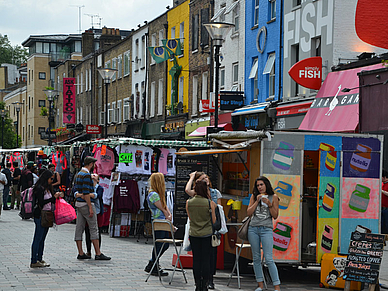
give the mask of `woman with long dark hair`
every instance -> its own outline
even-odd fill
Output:
[[[186,201],[186,210],[190,220],[190,226],[189,237],[193,255],[193,273],[197,291],[208,290],[208,282],[211,276],[211,267],[210,269],[212,247],[211,242],[211,238],[213,231],[211,218],[212,216],[213,223],[216,221],[215,212],[217,205],[209,199],[208,192],[208,186],[206,180],[196,181],[194,188],[195,192],[194,197]],[[211,215],[210,217],[209,206],[211,209]]]
[[[248,230],[248,239],[251,246],[255,276],[258,283],[258,288],[254,291],[262,291],[264,287],[264,280],[261,262],[261,255],[260,244],[262,245],[263,253],[265,258],[265,262],[268,267],[269,271],[275,290],[280,290],[280,282],[277,268],[273,258],[273,219],[277,219],[279,212],[279,198],[274,192],[270,181],[265,176],[261,176],[256,179],[253,190],[247,210],[247,215],[252,216]]]
[[[30,267],[33,268],[42,267],[46,267],[51,266],[43,260],[44,243],[49,229],[48,227],[42,227],[41,222],[41,210],[53,211],[55,206],[55,200],[61,196],[62,198],[64,193],[58,192],[54,194],[53,193],[52,183],[54,178],[54,173],[49,170],[45,170],[41,175],[36,183],[33,188],[33,201],[34,209],[33,211],[35,227],[35,231],[32,244],[31,262]]]

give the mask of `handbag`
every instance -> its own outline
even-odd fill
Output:
[[[54,212],[49,210],[41,210],[41,226],[44,227],[53,227],[54,219]]]
[[[221,218],[219,210],[218,206],[217,208],[216,206],[215,211],[216,221],[213,223],[211,212],[212,212],[210,204],[210,200],[208,200],[209,202],[209,209],[211,220],[212,225],[213,229],[213,233],[215,231],[219,231],[221,228]]]
[[[213,234],[211,238],[211,241],[212,247],[218,247],[221,243],[221,234],[217,233],[218,234]]]
[[[76,213],[74,208],[62,198],[56,199],[55,210],[54,212],[56,224],[59,225],[73,221],[76,217]]]
[[[238,231],[238,236],[241,240],[246,241],[248,241],[248,230],[249,224],[251,220],[251,216],[247,216],[242,220],[242,224]]]

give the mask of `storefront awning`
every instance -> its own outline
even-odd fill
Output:
[[[207,155],[221,154],[234,153],[238,152],[247,151],[248,149],[209,149],[205,150],[201,150],[189,151],[176,152],[176,155],[185,156]]]
[[[254,105],[250,105],[237,109],[233,112],[232,112],[231,116],[236,116],[240,115],[253,114],[263,112],[265,112],[266,107],[271,103],[268,102],[262,102],[264,103],[259,103]]]
[[[305,114],[309,109],[312,103],[312,101],[308,102],[304,102],[295,104],[288,104],[280,105],[277,107],[276,108],[276,117],[286,116],[300,114]]]
[[[329,73],[301,124],[298,129],[301,130],[331,132],[351,132],[355,130],[359,121],[359,81],[357,73],[363,70],[371,70],[381,68],[381,64],[371,66]]]
[[[198,128],[188,135],[189,136],[193,137],[194,136],[205,136],[207,132],[207,128],[210,127],[215,127],[213,126],[203,126],[205,127],[200,127]],[[222,124],[219,124],[218,127],[223,128],[228,124],[226,123]]]

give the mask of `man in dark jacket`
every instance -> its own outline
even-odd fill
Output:
[[[11,198],[11,207],[9,208],[13,209],[16,201],[17,205],[18,210],[19,209],[21,198],[20,191],[20,187],[21,171],[18,165],[18,162],[13,162],[14,171],[13,174],[13,185],[11,188],[12,197]]]
[[[3,210],[9,210],[12,209],[8,207],[8,199],[9,195],[10,187],[12,183],[12,174],[10,169],[11,167],[11,163],[7,163],[5,168],[2,171],[5,175],[7,179],[7,184],[4,185],[3,196]]]
[[[34,163],[33,161],[29,161],[27,164],[26,168],[22,170],[20,184],[20,191],[22,192],[27,189],[33,186],[33,177],[32,172],[31,170],[34,165]]]

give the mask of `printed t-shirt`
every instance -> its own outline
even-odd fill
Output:
[[[96,150],[94,157],[94,158],[98,159],[97,160],[95,164],[95,167],[98,175],[110,176],[113,168],[114,167],[115,157],[113,150],[108,147],[106,149],[106,154],[102,156],[101,151],[102,147],[98,147]]]
[[[176,150],[174,149],[169,149],[168,152],[169,150],[167,157],[167,176],[175,176],[175,162],[176,154],[175,156]]]
[[[104,189],[103,196],[103,204],[106,205],[111,205],[111,203],[113,195],[113,187],[111,186],[110,179],[104,178],[100,178],[99,183],[100,186]]]
[[[137,172],[136,168],[135,155],[137,148],[138,147],[132,146],[126,146],[122,145],[117,147],[116,148],[117,153],[121,154],[123,153],[127,153],[131,155],[131,159],[124,163],[119,162],[118,168],[117,168],[119,172],[122,172],[130,174],[136,174]]]
[[[169,152],[169,150],[164,148],[160,149],[161,153],[159,159],[159,172],[164,173],[162,174],[167,175],[167,160]]]
[[[148,182],[146,181],[139,181],[137,182],[139,190],[140,205],[140,209],[144,209],[144,204],[148,191],[147,192],[148,186]]]
[[[147,199],[149,207],[151,211],[152,217],[152,219],[166,219],[164,214],[154,203],[161,200],[160,199],[159,194],[156,192],[153,191],[149,193]]]

